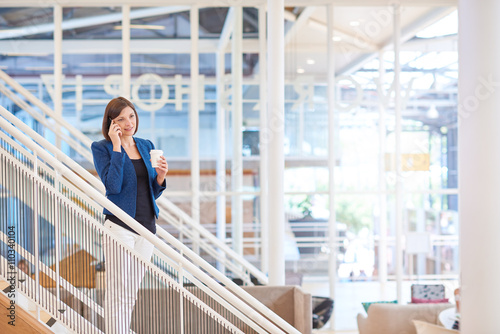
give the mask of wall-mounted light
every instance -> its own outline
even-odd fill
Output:
[[[435,106],[436,105],[431,105],[431,106],[428,110],[426,114],[429,119],[437,119],[439,117],[439,113]]]
[[[132,66],[141,67],[146,67],[163,68],[172,69],[176,67],[174,65],[166,64],[150,63],[138,62],[132,62],[131,64]],[[102,63],[93,62],[89,63],[83,63],[77,64],[81,67],[120,67],[124,64],[120,63]]]
[[[132,29],[154,30],[164,30],[165,28],[164,26],[158,25],[147,25],[131,24],[130,27]],[[123,29],[122,25],[118,25],[113,27],[116,30],[121,30]]]
[[[24,53],[18,52],[0,52],[1,55],[10,56],[20,56],[18,57],[25,56],[42,57],[49,56],[49,54],[47,53],[38,53],[32,52],[34,53],[22,52]]]
[[[54,67],[52,66],[29,66],[24,68],[24,69],[30,71],[53,71],[54,69]],[[64,64],[63,63],[62,68],[66,68],[67,66],[68,65]]]
[[[171,69],[175,68],[175,66],[170,64],[164,64],[152,63],[136,62],[132,62],[131,64],[132,66],[143,67],[163,68]]]
[[[122,63],[101,63],[93,62],[91,63],[82,63],[78,64],[78,66],[83,67],[121,67],[122,65]]]

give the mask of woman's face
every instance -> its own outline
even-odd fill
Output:
[[[122,132],[122,135],[129,136],[133,136],[135,132],[136,126],[136,117],[135,113],[133,109],[129,107],[125,107],[121,112],[115,119],[113,119],[114,123],[118,124],[119,125]]]

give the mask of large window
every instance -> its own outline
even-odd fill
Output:
[[[286,273],[302,275],[305,283],[316,282],[322,288],[314,293],[328,296],[329,255],[336,254],[336,285],[347,291],[362,280],[371,290],[385,285],[391,291],[360,295],[339,293],[336,301],[337,329],[353,329],[364,298],[395,298],[398,264],[402,267],[404,285],[420,279],[456,283],[458,278],[457,111],[457,87],[456,12],[453,8],[401,7],[403,37],[400,55],[401,72],[395,72],[393,45],[393,7],[335,7],[333,40],[336,76],[333,142],[328,131],[327,22],[325,6],[311,7],[286,8],[285,23],[285,103],[284,118],[286,245]],[[123,93],[123,64],[130,58],[130,96],[139,113],[140,125],[138,136],[150,139],[165,152],[170,164],[169,185],[165,195],[191,215],[192,104],[191,51],[191,26],[189,9],[182,7],[131,7],[130,55],[122,53],[122,8],[103,7],[63,7],[62,84],[62,117],[93,140],[101,139],[102,116],[108,100]],[[229,8],[201,8],[199,12],[198,95],[199,137],[201,223],[213,232],[217,221],[216,200],[218,185],[215,169],[219,150],[226,150],[226,242],[233,243],[231,201],[237,195],[242,201],[244,255],[258,266],[262,264],[261,221],[261,181],[266,177],[259,164],[261,157],[261,110],[266,106],[260,94],[261,74],[268,69],[260,67],[259,8],[243,8],[242,93],[242,128],[233,129],[234,97],[231,38],[221,50]],[[44,30],[53,20],[53,8],[0,8],[0,23],[20,32],[10,37],[0,30],[0,68],[50,108],[54,107],[54,65],[53,32]],[[1,92],[0,103],[55,142],[54,127],[22,109],[11,95]],[[331,144],[335,149],[335,195],[336,236],[330,235],[328,150]],[[235,192],[231,187],[234,135],[242,131],[242,162],[243,186]],[[62,149],[90,170],[94,167],[69,145],[62,143]],[[218,112],[223,115],[225,135],[223,147],[219,146]],[[428,249],[411,248],[414,240],[430,243]],[[397,242],[402,242],[402,264],[397,263]],[[396,97],[395,77],[399,73],[400,95]],[[396,153],[401,153],[400,166],[396,166]],[[332,237],[337,243],[334,250],[329,248]],[[42,30],[36,33],[28,29],[30,25]],[[403,298],[409,298],[405,285]],[[401,128],[397,127],[399,111]]]

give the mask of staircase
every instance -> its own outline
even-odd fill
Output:
[[[131,333],[298,333],[298,331],[281,319],[165,230],[159,228],[156,237],[108,200],[102,193],[102,184],[79,164],[65,155],[53,145],[1,106],[0,108],[0,258],[0,278],[8,280],[9,271],[17,272],[15,266],[19,258],[28,261],[30,268],[28,275],[19,273],[15,280],[16,291],[30,300],[36,307],[38,313],[45,312],[70,332],[81,333],[101,333],[104,329],[103,297],[106,291],[103,276],[106,272],[102,262],[101,239],[106,238],[114,243],[117,252],[125,253],[131,260],[131,265],[146,271],[133,314]],[[184,234],[199,233],[202,246],[217,257],[218,249],[227,250],[228,269],[245,274],[241,276],[248,282],[250,274],[258,277],[259,272],[218,241],[213,235],[207,235],[202,228],[184,225],[190,218],[171,203],[165,202],[168,214],[165,218],[184,222],[178,225]],[[102,207],[108,209],[155,245],[153,259],[149,261],[119,242],[103,225]],[[36,113],[41,113],[9,90],[15,103]],[[46,108],[40,101],[32,100],[40,110]],[[16,87],[17,91],[29,95],[22,87]],[[0,90],[7,96],[5,85],[1,85]],[[10,86],[21,86],[13,81]],[[64,120],[58,120],[58,125],[64,124]],[[69,133],[74,134],[68,125]]]
[[[21,307],[12,307],[11,301],[5,293],[0,293],[0,317],[2,320],[2,324],[0,327],[4,333],[14,332],[26,334],[48,333],[52,333],[52,331],[47,324],[37,320],[33,314]]]
[[[240,279],[246,285],[253,285],[252,277],[261,284],[268,285],[268,277],[243,257],[235,252],[222,241],[201,225],[197,223],[188,215],[164,196],[156,200],[160,210],[160,219],[172,227],[179,239],[195,248],[199,249],[205,259],[213,265],[218,264],[225,272],[227,276]],[[79,130],[58,115],[30,92],[0,69],[0,83],[0,92],[20,108],[25,111],[44,128],[54,133],[56,140],[69,146],[84,160],[79,163],[85,163],[93,167],[93,160],[90,148],[92,141]],[[104,189],[100,181],[94,182],[91,178],[89,182],[104,193]],[[165,230],[158,225],[158,237],[166,238]]]

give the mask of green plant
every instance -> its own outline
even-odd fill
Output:
[[[304,216],[310,216],[312,212],[311,208],[312,208],[311,196],[309,195],[307,195],[305,199],[300,202],[297,206],[301,211]]]
[[[361,230],[366,227],[370,229],[372,228],[372,214],[371,210],[372,204],[366,202],[368,201],[358,198],[349,198],[349,201],[347,198],[338,200],[336,207],[336,218],[337,222],[346,223],[347,229],[357,234]]]

